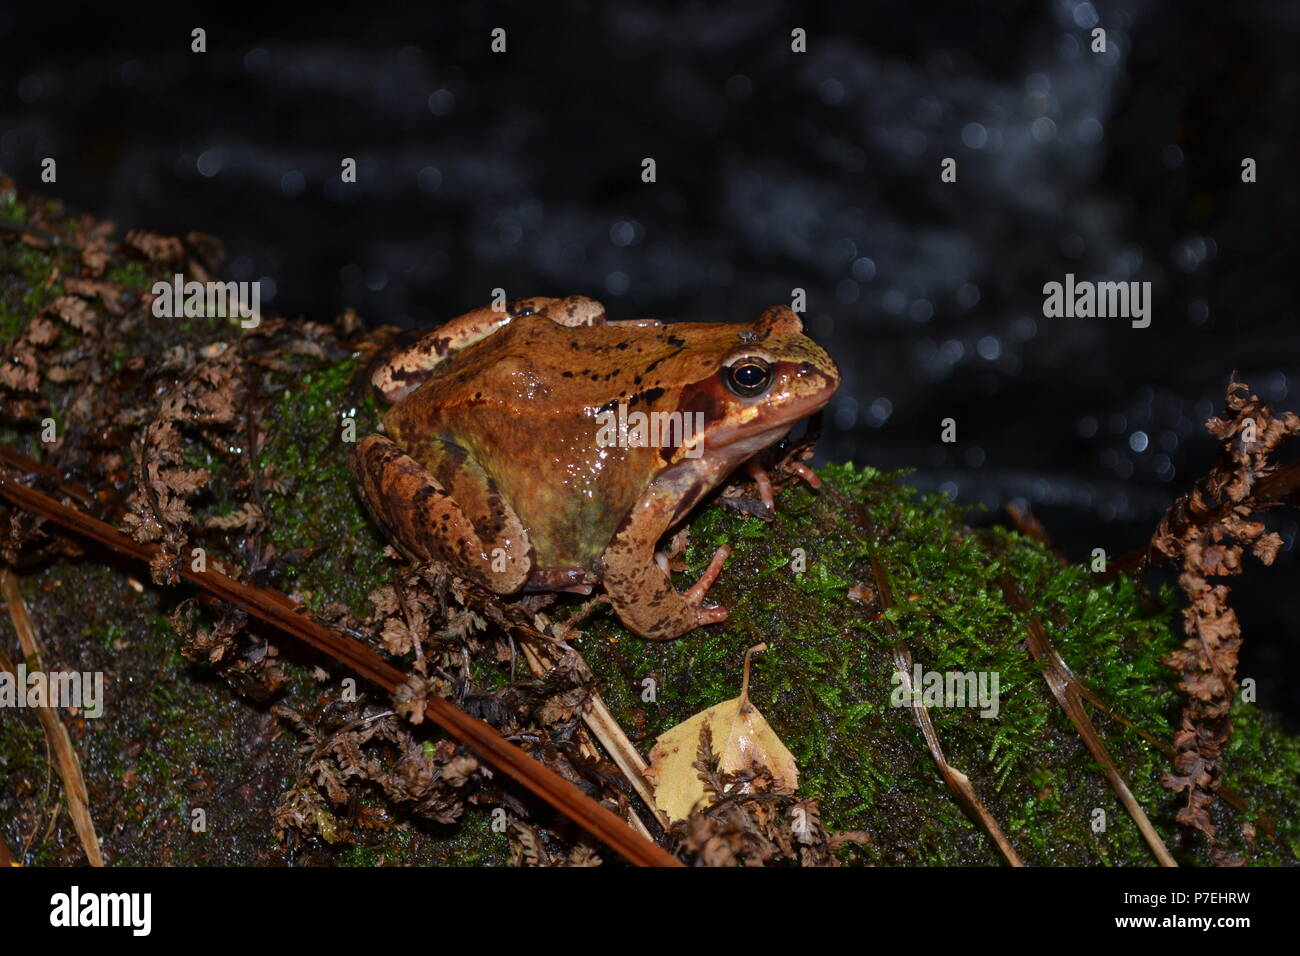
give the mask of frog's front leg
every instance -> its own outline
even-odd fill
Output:
[[[708,589],[716,578],[731,549],[724,545],[716,551],[709,566],[696,584],[683,594],[676,590],[668,574],[656,561],[655,546],[675,518],[680,499],[669,490],[652,487],[625,518],[602,556],[602,579],[611,604],[624,624],[643,637],[654,640],[672,639],[702,625],[724,621],[729,614],[724,606],[702,607],[701,603]]]
[[[475,580],[497,594],[511,594],[524,586],[532,569],[532,551],[527,532],[511,506],[501,496],[494,482],[462,447],[437,439],[427,441],[419,448],[420,462],[388,438],[373,434],[360,441],[349,462],[354,477],[372,514],[407,555],[420,561],[437,557],[450,563],[457,572]]]

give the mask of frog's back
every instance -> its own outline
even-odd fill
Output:
[[[705,378],[716,369],[718,356],[738,343],[739,326],[716,323],[697,323],[643,327],[610,325],[567,327],[536,315],[519,318],[453,356],[438,368],[427,385],[440,404],[477,401],[479,393],[500,399],[530,401],[544,396],[553,406],[602,405],[610,400],[630,401],[634,395],[669,387],[691,378]]]

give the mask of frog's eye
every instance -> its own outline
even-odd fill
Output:
[[[771,367],[764,360],[754,357],[746,357],[737,361],[725,370],[726,383],[731,391],[741,397],[754,397],[765,391],[771,382],[772,374]]]

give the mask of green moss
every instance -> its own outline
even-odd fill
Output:
[[[42,632],[47,667],[102,673],[104,682],[104,713],[100,719],[83,719],[63,713],[85,776],[93,815],[108,859],[115,864],[172,863],[254,864],[264,861],[265,836],[281,778],[298,764],[292,739],[276,733],[262,710],[237,697],[227,685],[180,655],[178,637],[157,607],[160,595],[151,589],[135,590],[119,569],[91,561],[54,563],[23,586],[29,610]],[[30,862],[63,865],[84,861],[76,835],[62,821],[51,834],[22,820],[35,794],[42,793],[51,770],[44,736],[32,713],[24,711],[0,721],[0,826],[11,848],[20,847],[35,828]],[[207,813],[207,831],[195,834],[189,825],[195,808]],[[0,617],[0,641],[13,642],[7,614]],[[58,800],[57,784],[48,799]]]
[[[986,838],[969,822],[943,785],[909,709],[892,705],[892,644],[898,640],[925,671],[974,672],[998,678],[998,712],[986,718],[977,707],[931,707],[930,714],[949,761],[966,774],[1027,863],[1149,864],[1151,854],[1053,697],[1025,645],[1027,622],[1006,604],[999,582],[1004,571],[1020,583],[1062,657],[1112,708],[1162,740],[1170,740],[1178,706],[1172,675],[1159,661],[1174,644],[1171,594],[1148,600],[1126,579],[1103,585],[1083,568],[1064,568],[1040,545],[1006,529],[972,531],[944,496],[917,497],[895,477],[847,465],[825,468],[820,494],[799,487],[783,494],[773,524],[709,508],[693,525],[682,588],[699,575],[716,545],[729,540],[734,552],[710,596],[730,608],[730,620],[667,643],[647,642],[627,633],[610,614],[595,622],[580,644],[616,717],[646,751],[657,735],[702,709],[738,695],[745,648],[764,640],[771,649],[756,658],[750,696],[800,761],[800,793],[818,798],[833,829],[865,829],[876,838],[868,857],[886,863],[948,864],[998,861]],[[1132,731],[1094,711],[1090,716],[1138,799],[1171,845],[1175,844],[1175,797],[1159,785],[1167,759]],[[1294,776],[1270,769],[1249,746],[1258,725],[1244,717],[1239,728],[1243,759],[1233,764],[1269,807],[1288,820],[1296,799]],[[885,568],[898,605],[886,614],[845,600],[848,587],[871,581],[871,555]],[[1296,859],[1293,827],[1278,821],[1273,858]],[[1300,755],[1297,742],[1274,731],[1268,742],[1294,764]],[[796,575],[789,560],[796,547],[806,552],[807,571]],[[656,702],[640,699],[645,677],[656,679]],[[1105,813],[1105,832],[1092,830],[1098,808]]]
[[[22,242],[6,243],[0,254],[0,339],[7,340],[17,336],[28,321],[64,293],[62,281],[49,282],[51,275],[76,275],[70,253],[62,247],[41,248]],[[4,197],[0,195],[0,219],[26,222],[26,208],[21,202],[13,201],[6,206]],[[61,331],[60,347],[65,346],[72,340]]]
[[[25,204],[19,200],[13,192],[0,193],[0,220],[17,223],[25,223],[28,219],[28,212]]]
[[[58,282],[51,285],[46,282],[51,272],[52,257],[44,250],[23,244],[14,249],[13,261],[21,271],[26,282],[26,288],[20,301],[28,313],[34,315],[45,307],[62,293],[62,284]]]
[[[384,866],[426,866],[435,865],[480,866],[506,865],[509,847],[506,835],[492,832],[489,813],[485,808],[469,807],[463,818],[453,825],[422,824],[401,826],[379,834],[361,834],[356,842],[340,848],[334,860],[338,865],[363,867]],[[372,805],[384,813],[381,799],[367,796],[361,802]]]
[[[26,316],[22,312],[15,311],[0,305],[0,339],[6,342],[10,341],[20,333],[27,320]]]
[[[109,280],[138,291],[142,291],[150,287],[152,278],[144,264],[138,261],[129,261],[123,265],[108,269],[107,276]]]
[[[262,468],[270,468],[289,484],[286,493],[267,496],[273,511],[268,539],[283,551],[301,548],[319,549],[309,560],[293,569],[291,582],[308,595],[308,604],[315,609],[332,600],[342,601],[354,614],[364,617],[370,612],[368,595],[388,578],[392,567],[382,553],[384,541],[357,499],[346,463],[352,443],[374,430],[377,414],[370,398],[354,407],[343,402],[357,363],[351,359],[332,368],[305,373],[281,394],[268,420],[270,436],[261,458]]]
[[[1227,785],[1240,793],[1249,804],[1245,816],[1256,829],[1255,844],[1251,848],[1252,862],[1269,865],[1293,865],[1300,856],[1300,817],[1294,810],[1300,803],[1300,749],[1295,741],[1254,705],[1239,702],[1234,705],[1233,732],[1226,751]]]

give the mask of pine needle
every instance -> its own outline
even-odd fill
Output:
[[[911,681],[913,659],[910,651],[897,641],[892,648],[895,669],[901,675],[907,699],[913,701],[911,708],[942,778],[966,811],[985,832],[1009,865],[1019,867],[1024,864],[1000,826],[979,797],[968,777],[948,763],[926,707],[916,697]],[[876,588],[881,608],[887,610],[894,605],[892,591],[883,568],[873,554],[870,558]],[[897,634],[892,622],[885,620],[885,628],[896,638]]]

